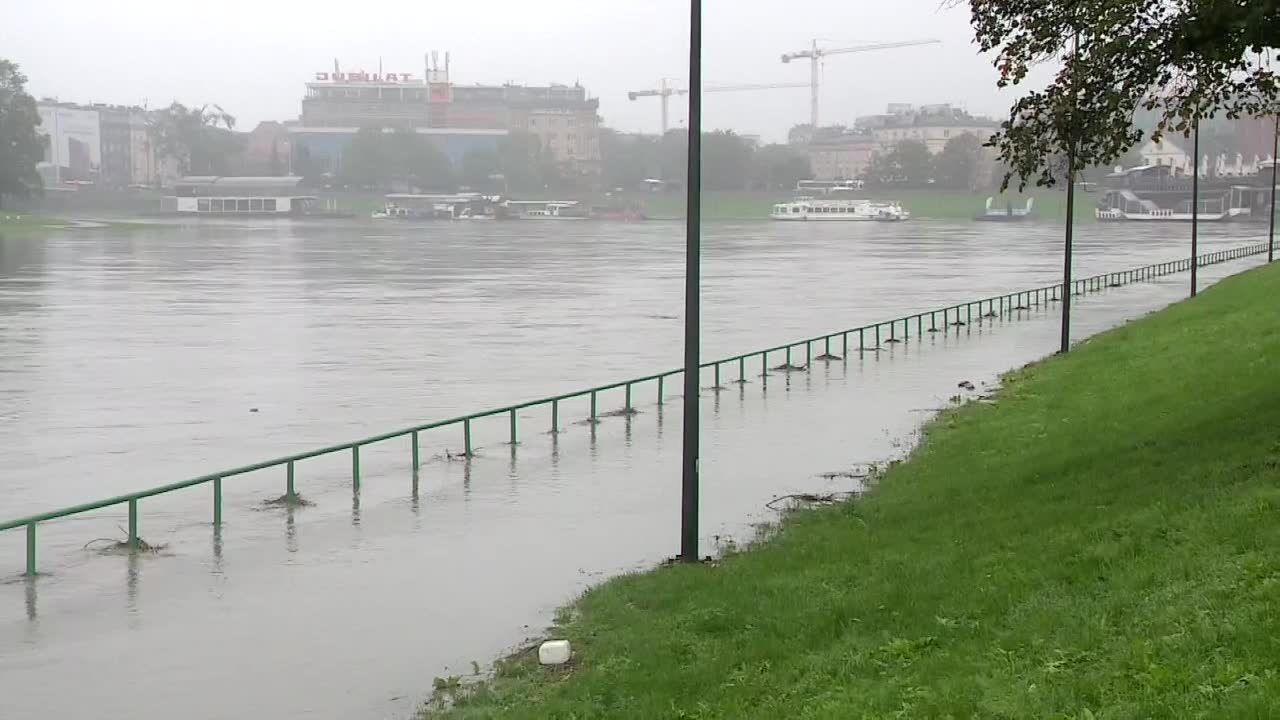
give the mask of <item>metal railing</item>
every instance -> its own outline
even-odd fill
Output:
[[[502,415],[509,415],[509,439],[513,446],[518,442],[518,410],[550,405],[550,433],[558,433],[561,402],[587,397],[590,403],[588,423],[599,422],[599,394],[623,388],[625,414],[633,412],[634,389],[639,385],[656,383],[657,404],[663,405],[665,378],[683,374],[680,368],[641,377],[422,424],[369,437],[229,469],[139,491],[1,522],[0,531],[22,528],[26,530],[26,576],[36,575],[37,526],[41,523],[118,505],[128,505],[128,546],[139,548],[138,522],[139,500],[204,484],[212,485],[212,523],[216,529],[222,524],[222,482],[227,478],[284,465],[285,469],[285,502],[297,501],[295,485],[297,462],[335,453],[350,452],[352,488],[358,493],[361,480],[360,448],[399,438],[410,437],[413,493],[417,494],[420,475],[420,432],[460,425],[465,456],[473,457],[472,422]],[[935,309],[703,363],[699,368],[713,371],[715,387],[721,386],[723,368],[737,371],[737,382],[746,382],[748,366],[758,359],[762,380],[767,386],[770,355],[783,354],[785,368],[793,370],[793,350],[803,348],[806,369],[812,362],[815,343],[824,349],[816,359],[844,359],[851,350],[861,353],[878,351],[884,344],[910,340],[914,323],[916,338],[965,326],[976,320],[1000,318],[1059,301],[1063,283],[1059,283]],[[1073,296],[1190,270],[1191,258],[1186,258],[1073,280]],[[1198,255],[1198,267],[1266,253],[1269,245],[1262,243]],[[833,341],[838,342],[841,358],[832,355]]]

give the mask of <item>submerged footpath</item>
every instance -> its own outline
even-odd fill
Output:
[[[995,403],[969,403],[937,417],[911,459],[888,469],[873,492],[844,504],[792,513],[769,538],[716,564],[677,566],[612,580],[587,593],[567,611],[552,635],[572,640],[575,656],[566,669],[545,670],[527,653],[500,663],[493,681],[470,687],[441,682],[443,703],[424,717],[490,718],[1178,717],[1280,717],[1280,411],[1280,265],[1268,266],[1224,281],[1190,300],[1082,343],[1069,353],[1009,374]]]

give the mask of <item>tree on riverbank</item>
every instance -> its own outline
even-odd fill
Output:
[[[359,187],[402,190],[452,191],[455,187],[455,175],[449,160],[427,140],[413,132],[401,131],[388,133],[379,128],[367,127],[359,130],[345,154],[341,175],[342,182]]]
[[[939,186],[948,189],[974,190],[985,185],[984,170],[990,170],[984,161],[982,142],[978,137],[970,133],[964,133],[950,139],[935,160],[935,177]]]
[[[866,172],[866,180],[873,185],[896,185],[908,187],[925,187],[933,179],[935,170],[933,158],[924,142],[917,140],[901,140],[887,153],[879,153],[874,156]]]
[[[43,188],[42,180],[36,169],[36,164],[42,160],[46,141],[36,130],[40,122],[35,101],[25,90],[26,76],[21,73],[17,64],[0,58],[0,208],[5,195],[27,197]]]
[[[189,108],[175,101],[152,116],[150,129],[158,155],[176,161],[179,172],[184,175],[227,175],[232,173],[232,160],[240,155],[244,142],[234,134],[236,119],[217,105],[204,105],[197,108]]]
[[[1143,0],[967,0],[980,51],[994,53],[1000,88],[1022,84],[1035,64],[1059,58],[1064,64],[1047,88],[1028,92],[1011,107],[1009,118],[991,142],[1011,172],[1005,179],[1050,186],[1064,177],[1065,169],[1045,160],[1074,147],[1077,167],[1108,165],[1144,138],[1146,132],[1132,123],[1136,113],[1155,110],[1158,120],[1150,137],[1189,132],[1196,120],[1216,113],[1227,117],[1278,112],[1280,87],[1270,53],[1280,42],[1280,0],[1201,0],[1195,3],[1155,3]]]

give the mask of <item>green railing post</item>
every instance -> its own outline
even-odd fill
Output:
[[[739,379],[739,384],[746,384],[745,373],[745,357],[739,357],[738,361]]]
[[[714,385],[718,390],[721,386],[721,367],[719,362],[714,364]]]
[[[831,353],[830,348],[830,336],[827,336],[824,340],[824,355],[830,356]]]
[[[790,369],[792,362],[792,355],[791,346],[787,346],[785,353],[785,363],[788,369]]]
[[[416,430],[411,433],[411,447],[412,475],[412,484],[413,494],[417,495],[419,486],[420,472],[420,447],[419,434]]]
[[[215,527],[220,527],[222,523],[222,477],[215,477],[212,482],[213,488],[213,523]]]
[[[555,398],[552,402],[551,430],[552,434],[558,434],[558,416],[559,400]],[[661,388],[661,381],[660,386]]]
[[[361,478],[360,475],[360,445],[352,445],[352,477],[353,489],[357,491],[360,489]]]
[[[590,420],[594,423],[597,419],[597,391],[593,390],[590,394]]]
[[[130,499],[128,502],[128,545],[135,549],[139,547],[138,526],[137,499]]]
[[[806,341],[806,367],[811,366],[812,362],[812,341]]]
[[[847,358],[848,352],[848,331],[844,331],[842,334],[842,359]]]
[[[878,349],[881,347],[881,335],[880,324],[875,325],[875,348]]]
[[[293,461],[288,461],[287,466],[286,493],[286,499],[290,501],[294,500],[296,497],[295,486],[295,467]]]
[[[36,523],[30,523],[26,525],[26,568],[25,575],[29,577],[33,577],[37,574],[36,563]]]
[[[917,322],[917,337],[918,339],[923,337],[922,321],[923,317],[921,313],[916,316]]]
[[[865,327],[863,328],[859,328],[858,333],[859,347],[859,351],[860,355],[864,352],[865,348],[864,336],[865,332]]]
[[[512,446],[516,445],[518,441],[517,428],[517,419],[516,410],[512,409],[509,413],[510,433],[510,443]]]
[[[664,403],[664,392],[665,376],[658,376],[657,397],[657,404],[661,407]]]
[[[470,457],[472,454],[471,429],[471,422],[470,418],[464,419],[464,452],[466,457]]]
[[[767,352],[761,352],[762,384],[767,385],[768,369]]]
[[[625,387],[625,409],[629,414],[632,409],[632,383],[627,383]],[[717,376],[719,369],[717,364]],[[717,385],[719,384],[717,379]]]

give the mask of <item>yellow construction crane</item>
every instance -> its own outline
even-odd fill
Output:
[[[780,59],[784,63],[789,63],[793,60],[808,58],[811,65],[811,77],[809,85],[811,89],[811,125],[815,129],[819,126],[819,80],[821,59],[829,55],[866,52],[941,43],[936,39],[918,40],[871,44],[841,48],[819,48],[817,39],[814,39],[809,50],[783,54]]]
[[[674,95],[683,95],[688,94],[688,90],[674,88],[669,85],[667,78],[662,78],[659,88],[654,89],[628,92],[628,98],[633,101],[642,97],[659,97],[661,101],[661,132],[665,135],[669,127],[669,99]],[[712,85],[703,88],[703,93],[727,92],[761,90],[784,88],[796,88],[809,87],[803,83],[765,83],[759,84]]]

